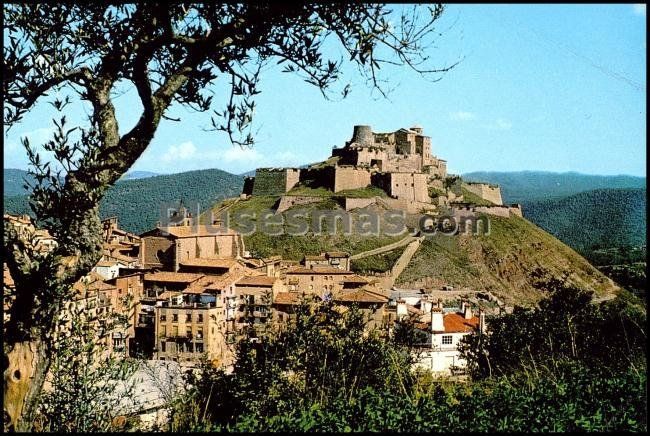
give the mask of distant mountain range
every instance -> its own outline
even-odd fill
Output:
[[[575,173],[556,173],[523,171],[511,173],[487,172],[476,172],[463,175],[465,179],[500,184],[505,203],[522,203],[524,216],[531,221],[582,253],[596,247],[613,247],[644,244],[646,235],[646,178],[629,176],[598,176]],[[124,229],[137,233],[150,229],[158,222],[161,203],[175,201],[198,201],[204,211],[222,198],[236,196],[242,191],[243,175],[236,175],[215,169],[165,175],[158,175],[146,172],[133,172],[130,177],[119,181],[107,194],[100,206],[101,217],[118,216],[120,224]],[[4,169],[4,211],[11,213],[30,213],[22,178],[28,177],[25,171],[13,169]]]
[[[203,211],[224,198],[236,196],[241,192],[243,185],[243,178],[217,169],[209,169],[166,175],[154,175],[143,178],[136,178],[118,181],[107,193],[100,205],[101,218],[117,215],[120,227],[137,234],[152,229],[159,219],[161,206],[172,202],[188,204],[193,201],[197,201]],[[4,212],[17,214],[24,213],[31,214],[25,191],[22,187],[22,179],[29,176],[25,171],[4,169]]]
[[[626,188],[646,188],[646,178],[624,175],[607,176],[595,175],[588,175],[575,172],[558,173],[535,171],[522,171],[520,172],[474,172],[463,174],[463,179],[469,181],[477,181],[493,183],[501,186],[502,196],[505,203],[525,203],[532,200],[546,200],[552,198],[560,198],[586,191],[597,189]]]

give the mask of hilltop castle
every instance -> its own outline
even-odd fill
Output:
[[[421,127],[402,128],[391,133],[374,133],[370,126],[356,125],[352,137],[342,148],[333,148],[331,157],[323,162],[311,165],[306,168],[257,168],[255,177],[245,178],[243,195],[285,195],[297,186],[328,189],[335,193],[366,188],[372,186],[382,189],[387,194],[389,201],[396,200],[394,206],[411,210],[433,207],[430,188],[445,193],[434,204],[446,203],[450,201],[463,201],[459,183],[455,189],[449,190],[450,184],[445,182],[448,177],[446,161],[431,154],[431,140],[429,136],[424,135]],[[496,205],[502,204],[499,186],[473,183],[463,185],[468,191]]]

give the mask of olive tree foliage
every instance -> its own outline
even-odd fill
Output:
[[[54,158],[47,160],[24,138],[35,181],[29,201],[39,222],[59,241],[58,247],[46,257],[31,254],[12,231],[7,228],[3,253],[16,284],[16,294],[5,336],[5,408],[10,422],[16,429],[28,429],[34,405],[50,360],[49,337],[55,316],[70,293],[70,285],[88,272],[101,257],[101,237],[98,205],[106,190],[120,178],[144,152],[170,107],[178,105],[210,114],[212,130],[226,133],[234,145],[247,146],[254,142],[251,127],[262,66],[274,62],[320,89],[326,97],[332,96],[334,83],[341,84],[344,97],[350,88],[340,82],[343,65],[355,65],[370,85],[382,93],[386,78],[380,74],[387,67],[406,66],[437,80],[454,65],[434,68],[427,52],[439,35],[436,26],[444,8],[440,5],[409,7],[392,14],[389,6],[368,4],[296,4],[276,2],[249,4],[130,4],[110,5],[79,2],[62,4],[4,4],[4,46],[3,84],[4,122],[9,129],[39,104],[50,102],[61,114],[52,139],[41,146]],[[132,84],[142,105],[142,114],[133,128],[120,134],[113,95],[118,82]],[[65,114],[72,106],[90,103],[87,121],[71,127]],[[213,86],[217,80],[229,82],[229,95],[216,96]],[[333,58],[324,47],[330,42],[341,48]],[[21,355],[21,369],[12,364]]]

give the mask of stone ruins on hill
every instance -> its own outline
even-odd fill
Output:
[[[245,178],[242,197],[255,196],[282,196],[278,206],[279,213],[295,205],[315,202],[323,199],[309,194],[309,188],[324,188],[335,194],[340,192],[346,210],[367,206],[379,201],[394,209],[401,209],[413,213],[435,210],[437,206],[447,206],[468,207],[463,191],[482,199],[481,211],[506,216],[522,214],[519,205],[504,206],[499,186],[485,183],[463,182],[461,178],[447,174],[447,162],[431,154],[431,138],[423,134],[422,127],[417,126],[388,133],[374,133],[369,125],[356,125],[351,139],[341,148],[333,148],[331,156],[326,161],[310,165],[306,168],[258,168],[254,177]],[[378,188],[385,193],[384,197],[360,195],[359,191],[370,187]]]

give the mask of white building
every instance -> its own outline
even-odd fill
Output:
[[[426,345],[418,350],[418,360],[415,366],[428,369],[435,373],[442,375],[450,375],[463,370],[466,366],[466,361],[462,359],[458,347],[461,339],[467,335],[485,332],[485,314],[479,311],[478,317],[474,314],[469,304],[462,302],[460,310],[445,311],[440,302],[430,308],[430,312],[422,317],[430,317],[430,322],[417,325],[428,333],[428,340]]]

